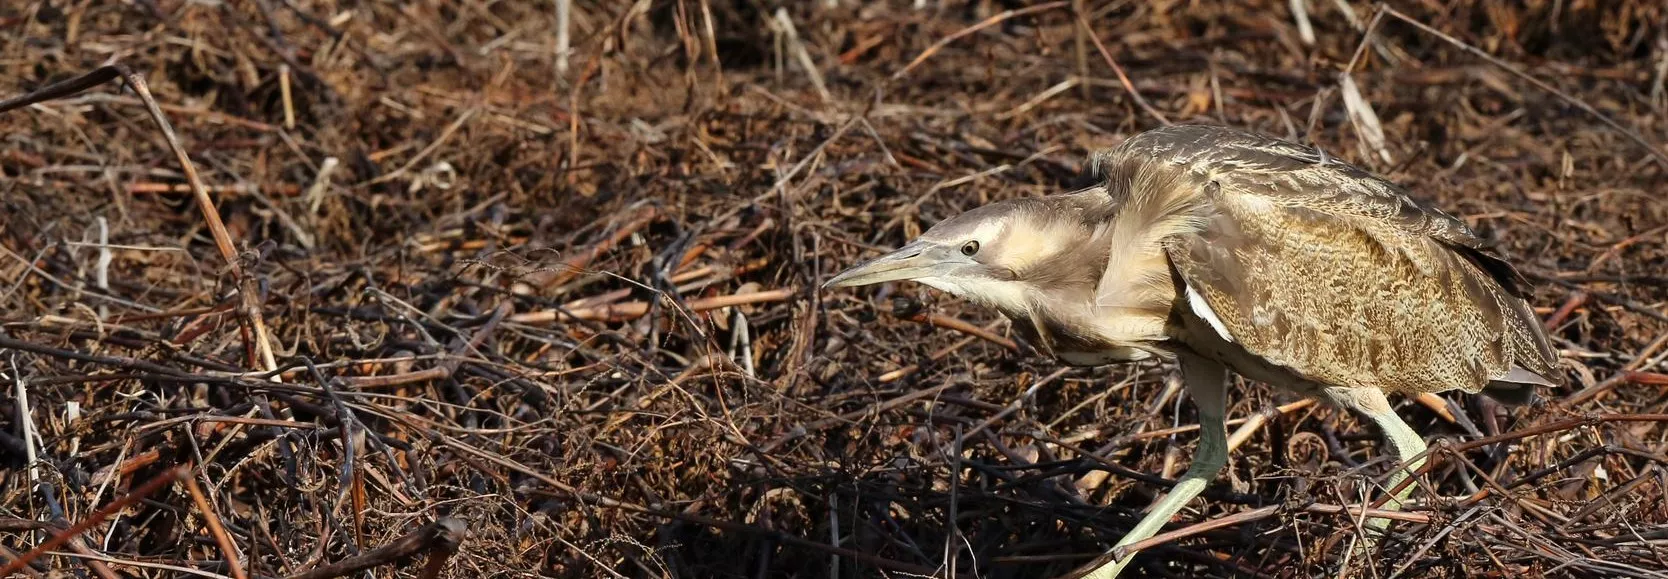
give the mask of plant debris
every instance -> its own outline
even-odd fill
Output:
[[[0,115],[0,562],[24,576],[375,577],[1058,577],[1102,555],[1188,462],[1197,424],[1171,369],[1156,363],[1081,370],[1039,359],[994,313],[913,284],[820,293],[826,276],[914,237],[937,220],[990,201],[1081,187],[1086,156],[1162,123],[1218,123],[1262,131],[1385,175],[1470,223],[1537,284],[1532,303],[1551,329],[1571,385],[1526,408],[1455,392],[1399,402],[1400,414],[1435,444],[1413,501],[1369,560],[1346,557],[1388,469],[1375,429],[1347,413],[1242,380],[1230,398],[1230,471],[1136,554],[1135,566],[1172,576],[1664,577],[1668,517],[1668,8],[1656,1],[1396,3],[1387,10],[1363,1],[762,2],[757,0],[345,3],[328,0],[38,2],[0,6],[0,99],[97,73],[73,91]],[[183,165],[124,69],[143,81],[192,165]]]

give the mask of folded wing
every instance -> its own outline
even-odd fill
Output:
[[[1203,227],[1165,239],[1165,250],[1191,298],[1203,301],[1214,315],[1213,325],[1248,351],[1321,383],[1407,392],[1487,391],[1510,402],[1539,386],[1562,380],[1554,368],[1556,355],[1526,301],[1527,285],[1510,265],[1491,254],[1463,222],[1414,200],[1396,185],[1302,147],[1239,131],[1179,128],[1176,138],[1212,155],[1189,164],[1191,173],[1209,185],[1200,204]]]

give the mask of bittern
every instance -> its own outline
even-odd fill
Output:
[[[1388,481],[1392,489],[1423,461],[1424,439],[1395,413],[1386,395],[1458,390],[1485,394],[1512,405],[1533,400],[1535,388],[1562,384],[1554,350],[1527,302],[1529,283],[1462,221],[1409,195],[1403,187],[1311,148],[1231,128],[1184,124],[1147,131],[1088,159],[1097,185],[1076,192],[991,203],[945,219],[902,248],[836,275],[825,288],[911,280],[995,309],[1040,351],[1069,366],[1093,366],[1155,358],[1177,361],[1187,391],[1198,409],[1200,440],[1189,470],[1113,548],[1150,538],[1213,479],[1228,461],[1224,421],[1227,371],[1356,411],[1379,425],[1400,461]],[[1115,578],[1133,557],[1127,556],[1095,568],[1088,577]],[[1397,510],[1413,487],[1409,485],[1385,503]],[[1388,519],[1376,518],[1374,528],[1381,531]]]

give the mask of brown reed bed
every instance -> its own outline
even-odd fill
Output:
[[[993,199],[1058,192],[1077,183],[1086,154],[1162,123],[1227,123],[1305,142],[1384,174],[1468,220],[1538,283],[1534,304],[1553,331],[1572,385],[1531,409],[1455,394],[1405,401],[1401,414],[1437,443],[1419,501],[1371,561],[1345,561],[1358,510],[1385,469],[1374,430],[1347,414],[1245,382],[1231,399],[1237,449],[1226,475],[1135,564],[1160,577],[1663,577],[1668,536],[1668,314],[1668,10],[1656,2],[1391,2],[1392,13],[1360,1],[1246,2],[840,2],[769,3],[758,0],[577,1],[569,7],[565,51],[553,3],[260,0],[219,4],[157,0],[126,3],[34,1],[0,5],[0,98],[24,94],[118,61],[143,78],[201,178],[195,189],[137,92],[116,77],[0,116],[0,566],[19,562],[21,576],[386,577],[1053,577],[1097,557],[1187,462],[1194,420],[1163,365],[1065,370],[1032,355],[993,314],[913,285],[820,294],[822,278],[949,215]]]

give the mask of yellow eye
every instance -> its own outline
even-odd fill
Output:
[[[980,245],[978,241],[967,241],[960,249],[961,253],[966,256],[973,256],[979,251]]]

